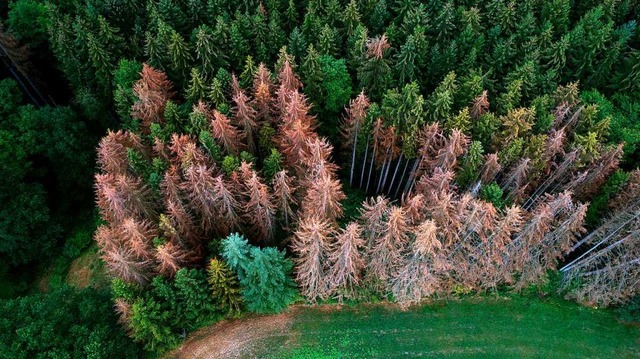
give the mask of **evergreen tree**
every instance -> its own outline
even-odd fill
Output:
[[[233,274],[224,261],[215,258],[210,260],[207,270],[208,274],[208,282],[211,289],[212,295],[222,308],[226,310],[230,313],[239,313],[243,304],[237,279],[235,275]]]
[[[381,98],[382,94],[387,88],[391,80],[391,70],[389,62],[385,57],[387,50],[390,46],[385,35],[367,40],[367,55],[365,61],[358,67],[358,78],[361,88],[366,88],[372,99],[377,100]]]

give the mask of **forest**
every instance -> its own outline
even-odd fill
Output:
[[[594,308],[610,308],[640,323],[640,29],[640,4],[633,0],[242,0],[11,0],[0,3],[0,260],[0,353],[7,358],[155,357],[176,348],[194,330],[249,313],[279,313],[296,304],[391,302],[404,309],[430,301],[496,293],[537,296],[543,287],[550,295]],[[84,284],[74,285],[67,274],[78,272]]]

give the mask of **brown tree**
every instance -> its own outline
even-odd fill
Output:
[[[134,84],[133,91],[138,98],[133,106],[132,117],[142,120],[143,129],[147,134],[152,123],[162,123],[164,111],[166,104],[173,96],[172,85],[164,73],[149,66],[145,63],[141,72],[141,78]]]
[[[361,235],[362,229],[360,225],[354,222],[351,222],[337,234],[336,239],[329,247],[328,261],[330,264],[327,275],[329,289],[341,302],[343,298],[355,299],[356,288],[360,283],[361,275],[365,265],[363,249],[364,245],[364,241]]]
[[[292,240],[292,249],[296,256],[294,259],[296,266],[296,280],[301,289],[302,294],[310,301],[326,298],[328,291],[328,284],[326,276],[327,257],[327,253],[331,237],[336,233],[329,221],[314,216],[302,218],[299,223],[299,227]]]
[[[293,209],[297,203],[294,194],[297,188],[293,186],[294,178],[290,177],[285,170],[280,170],[274,177],[272,181],[273,191],[273,202],[284,222],[284,227],[289,228],[290,224],[297,219],[296,213]]]
[[[272,203],[271,195],[268,190],[268,188],[258,176],[254,170],[250,170],[250,178],[244,180],[248,192],[249,200],[246,204],[244,209],[245,217],[245,222],[249,224],[251,228],[252,237],[262,241],[269,241],[273,238],[273,234],[275,225],[275,209]]]
[[[392,206],[389,211],[389,215],[383,226],[382,231],[378,237],[374,239],[374,243],[368,254],[370,261],[367,270],[367,276],[370,282],[381,290],[386,288],[393,278],[396,278],[409,241],[409,228],[404,210],[400,207]]]

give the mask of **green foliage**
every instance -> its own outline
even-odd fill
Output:
[[[484,151],[481,142],[477,141],[473,141],[470,146],[468,151],[463,158],[461,170],[457,173],[456,181],[463,187],[471,185],[472,181],[476,180],[479,171],[484,161],[484,156],[483,158]]]
[[[88,289],[77,291],[67,287],[63,287],[46,293],[30,295],[16,299],[0,301],[0,345],[3,357],[12,358],[112,358],[115,352],[119,356],[133,358],[143,354],[125,334],[117,323],[109,293]]]
[[[621,94],[615,95],[611,101],[606,98],[597,91],[594,90],[581,92],[581,98],[587,104],[592,104],[596,106],[597,112],[592,122],[599,122],[610,119],[610,134],[607,142],[613,144],[624,142],[624,160],[629,163],[639,163],[640,159],[640,102],[628,96]]]
[[[47,39],[47,29],[50,23],[50,20],[47,13],[47,6],[42,2],[34,0],[18,0],[10,2],[8,15],[7,24],[12,32],[18,39],[35,47],[41,46]]]
[[[276,173],[282,169],[283,158],[281,154],[275,149],[271,149],[270,155],[264,160],[263,173],[265,178],[269,180],[273,178]]]
[[[154,277],[149,288],[141,293],[134,293],[135,289],[119,281],[114,281],[113,285],[115,297],[124,299],[131,304],[131,314],[128,325],[135,340],[144,344],[145,349],[153,351],[164,351],[177,345],[180,339],[185,333],[211,323],[219,317],[218,308],[219,304],[211,300],[206,272],[203,270],[182,268],[178,271],[173,279],[169,280],[160,276]]]
[[[498,208],[502,208],[504,205],[503,192],[499,185],[494,182],[483,187],[481,191],[480,198],[488,202],[492,203]]]
[[[325,95],[323,102],[323,109],[330,112],[335,113],[343,109],[348,104],[351,94],[351,80],[347,71],[344,59],[337,60],[330,56],[323,55],[319,57],[318,61],[322,70],[322,88]]]
[[[3,80],[0,84],[1,98],[5,99],[0,115],[0,160],[4,164],[0,170],[0,238],[0,255],[13,264],[26,263],[37,259],[44,260],[50,256],[61,233],[61,226],[56,220],[59,216],[72,210],[74,201],[85,198],[89,192],[92,169],[85,164],[92,162],[91,142],[84,125],[69,107],[44,107],[37,109],[31,105],[19,106],[20,96],[16,84],[11,80]],[[66,194],[59,201],[50,200],[61,193]]]
[[[229,155],[225,156],[222,162],[222,169],[224,173],[228,176],[240,167],[240,159],[237,157]]]
[[[224,261],[216,259],[212,259],[209,263],[207,270],[208,276],[208,280],[214,300],[220,305],[223,310],[226,310],[230,313],[239,313],[243,304],[237,279],[234,273],[229,268]]]
[[[243,236],[237,233],[231,233],[229,236],[222,240],[222,254],[228,266],[238,274],[238,278],[244,278],[249,261],[250,263],[249,251],[251,247]]]
[[[133,84],[140,78],[139,74],[142,69],[142,65],[138,61],[126,60],[124,59],[119,62],[118,67],[114,73],[113,83],[114,91],[114,104],[116,108],[116,111],[122,120],[127,121],[132,121],[131,115],[131,107],[135,102],[136,98],[132,90]]]
[[[199,140],[202,145],[206,150],[211,157],[215,162],[221,162],[223,159],[223,152],[219,145],[218,145],[213,137],[210,132],[206,130],[202,130],[199,136]]]
[[[229,267],[237,273],[241,288],[241,292],[248,309],[253,312],[262,313],[281,312],[296,298],[296,288],[291,276],[293,266],[292,262],[284,257],[284,253],[272,247],[260,248],[249,245],[245,238],[237,234],[232,234],[222,241],[223,251],[223,256]]]

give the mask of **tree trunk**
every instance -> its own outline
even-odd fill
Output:
[[[374,146],[374,151],[373,151],[371,159],[370,164],[367,182],[366,189],[366,191],[368,194],[370,182],[373,168],[374,168],[375,164],[375,160],[376,150]]]
[[[388,189],[388,190],[390,194],[393,188],[393,185],[395,181],[398,171],[398,170],[403,159],[403,154],[401,154],[398,160],[398,162],[395,169]]]
[[[416,159],[416,161],[413,166],[411,173],[406,185],[405,186],[404,193],[409,193],[413,185],[413,181],[415,180],[415,175],[417,171],[418,166],[421,161],[422,158],[418,159]]]
[[[364,157],[362,165],[360,181],[360,186],[358,187],[362,188],[365,170],[366,168],[366,164],[368,152],[369,140],[369,136],[368,134],[366,144]]]
[[[407,159],[407,160],[405,163],[405,165],[397,187],[396,186],[396,190],[393,196],[397,198],[398,194],[399,191],[402,186],[408,167],[410,160],[411,159]]]
[[[358,134],[359,126],[356,126],[354,138],[354,142],[352,152],[352,160],[350,174],[350,183],[349,181],[350,186],[352,186],[355,163],[356,152],[357,146]]]

